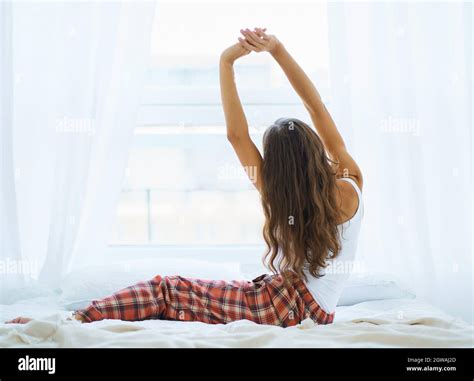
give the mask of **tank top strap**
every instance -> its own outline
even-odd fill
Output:
[[[342,177],[338,179],[348,182],[353,186],[356,191],[358,195],[359,200],[363,199],[362,198],[362,193],[359,187],[355,181],[351,178],[347,177]]]

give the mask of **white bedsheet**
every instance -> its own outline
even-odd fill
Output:
[[[37,319],[25,325],[14,325],[0,324],[0,347],[473,347],[473,326],[445,314],[422,301],[410,299],[387,300],[366,302],[348,307],[338,307],[334,324],[323,326],[316,325],[308,319],[297,326],[284,329],[279,327],[257,325],[248,321],[240,321],[224,325],[208,325],[197,322],[177,322],[154,320],[135,322],[127,322],[108,320],[87,324],[64,320],[67,313],[54,298],[42,298],[33,299],[12,305],[0,305],[0,322],[20,315],[33,317]]]

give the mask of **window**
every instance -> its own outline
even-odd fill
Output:
[[[253,245],[262,243],[263,214],[258,193],[249,182],[225,136],[224,119],[220,103],[218,76],[218,61],[221,51],[236,40],[241,27],[265,26],[280,38],[316,83],[323,94],[328,90],[328,53],[325,3],[288,3],[269,4],[263,3],[158,3],[150,51],[151,63],[141,105],[117,215],[112,241],[116,245]],[[305,110],[289,85],[281,70],[267,53],[249,55],[236,64],[236,74],[239,91],[249,123],[253,139],[260,149],[263,129],[280,116],[292,116],[308,120]]]

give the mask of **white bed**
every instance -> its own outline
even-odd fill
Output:
[[[224,325],[209,325],[197,323],[151,320],[139,322],[127,322],[108,320],[87,324],[64,320],[67,313],[59,304],[56,298],[39,297],[10,305],[0,305],[0,316],[1,322],[19,315],[34,317],[38,319],[24,325],[0,325],[0,347],[259,347],[473,347],[473,327],[464,322],[446,315],[428,304],[415,299],[396,299],[364,302],[352,306],[338,307],[334,324],[320,327],[307,319],[298,326],[284,329],[279,327],[263,326],[247,321],[240,321]]]
[[[284,329],[279,327],[257,325],[249,321],[240,321],[224,325],[207,325],[196,322],[179,322],[152,320],[137,322],[128,322],[109,320],[86,324],[65,320],[68,311],[85,307],[90,300],[102,297],[138,281],[151,278],[159,268],[162,274],[176,274],[211,279],[217,275],[224,279],[250,279],[263,269],[257,267],[243,273],[237,263],[219,263],[194,260],[181,260],[174,258],[158,258],[160,259],[126,261],[89,268],[71,274],[64,282],[61,294],[56,294],[32,287],[12,296],[21,301],[11,304],[0,305],[0,347],[473,347],[473,326],[447,315],[429,304],[414,298],[413,294],[385,276],[354,277],[349,280],[339,301],[334,324],[320,327],[308,319],[298,326]],[[7,325],[2,322],[18,316],[28,316],[36,319],[25,325]]]

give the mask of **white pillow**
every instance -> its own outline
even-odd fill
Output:
[[[416,295],[407,288],[399,281],[394,279],[393,275],[379,274],[369,274],[361,275],[353,273],[346,283],[338,302],[336,306],[348,306],[367,301],[392,299],[407,298],[414,298]]]
[[[76,310],[86,307],[92,300],[102,298],[138,282],[151,279],[157,275],[177,275],[194,278],[232,280],[244,278],[240,271],[240,264],[231,262],[221,263],[195,260],[168,258],[117,262],[106,266],[95,266],[76,271],[68,275],[63,283],[61,298],[61,303],[67,310]]]

